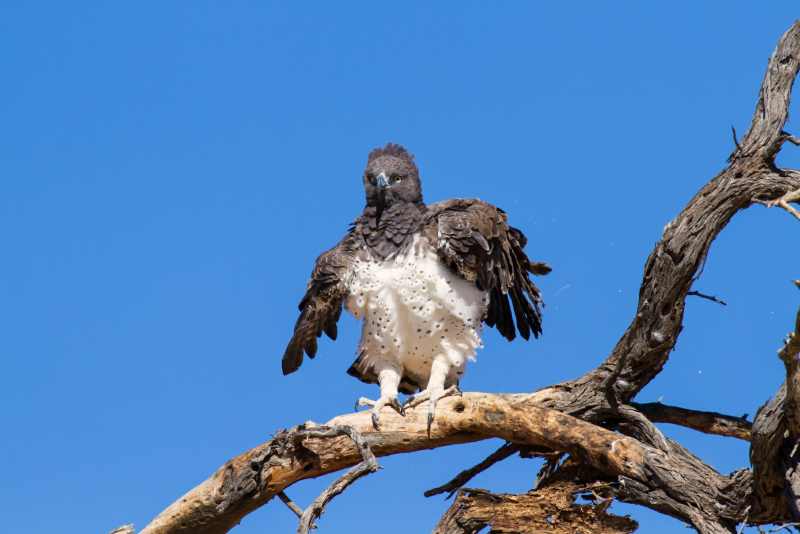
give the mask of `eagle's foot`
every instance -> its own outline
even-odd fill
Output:
[[[371,407],[371,417],[373,426],[376,431],[380,430],[380,411],[385,406],[390,406],[402,416],[405,416],[405,407],[399,403],[396,396],[391,397],[387,396],[382,396],[377,400],[372,400],[361,396],[356,402],[355,410],[361,407]]]
[[[429,438],[431,434],[431,428],[435,415],[436,403],[442,398],[453,395],[463,395],[460,389],[456,384],[445,389],[441,388],[427,388],[418,394],[411,397],[404,403],[403,408],[412,408],[417,406],[429,400],[427,415],[427,433]]]

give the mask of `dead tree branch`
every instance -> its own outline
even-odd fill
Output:
[[[360,478],[378,470],[379,466],[375,457],[364,437],[352,427],[344,425],[333,425],[328,427],[310,428],[298,431],[297,439],[322,438],[333,438],[341,436],[348,436],[356,446],[363,461],[357,465],[329,486],[301,515],[297,534],[307,534],[314,526],[314,522],[323,512],[326,505],[336,496],[340,494],[350,485]]]
[[[668,423],[687,427],[704,433],[732,437],[746,441],[750,440],[752,424],[743,417],[736,417],[713,412],[691,410],[659,403],[632,403],[632,406],[639,410],[649,419],[654,422]]]
[[[346,426],[362,434],[374,453],[380,456],[496,437],[515,443],[567,452],[603,473],[637,487],[654,488],[665,495],[659,504],[686,521],[696,523],[721,521],[719,509],[730,515],[727,488],[732,482],[687,453],[673,454],[652,447],[634,439],[536,404],[533,395],[496,395],[481,393],[465,393],[462,398],[444,398],[429,439],[424,410],[410,411],[403,417],[387,410],[382,415],[382,431],[374,432],[368,413],[347,414],[336,418],[324,426]],[[295,482],[345,468],[361,461],[361,453],[348,437],[307,437],[303,428],[278,433],[272,440],[230,461],[208,480],[187,494],[156,518],[143,532],[148,534],[181,533],[193,532],[198,534],[226,532],[246,514]],[[704,510],[713,510],[714,517],[691,518],[684,510],[691,508],[693,514],[703,514],[702,510],[694,510],[694,502],[701,503]],[[645,497],[632,490],[626,500],[638,502]],[[679,475],[682,483],[671,486]]]
[[[470,468],[461,472],[450,481],[443,485],[424,492],[424,496],[428,497],[447,492],[447,499],[451,498],[451,496],[478,474],[484,471],[493,465],[519,452],[521,448],[518,444],[506,443],[499,448],[481,462]]]

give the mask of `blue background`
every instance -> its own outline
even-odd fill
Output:
[[[750,121],[767,58],[797,12],[796,2],[583,2],[297,3],[245,2],[22,2],[5,0],[0,7],[0,246],[0,356],[0,494],[5,532],[103,532],[128,521],[140,526],[232,456],[266,440],[274,430],[310,419],[321,422],[352,409],[354,399],[377,391],[345,375],[360,331],[352,317],[342,318],[339,342],[322,341],[319,357],[293,376],[281,377],[279,361],[316,254],[336,242],[363,205],[360,177],[368,150],[391,140],[403,143],[418,157],[427,200],[477,196],[503,207],[530,238],[529,253],[552,264],[555,272],[540,281],[547,304],[543,339],[507,344],[493,330],[462,384],[467,391],[528,391],[580,375],[604,359],[633,316],[644,260],[663,229],[699,187],[721,169],[732,148],[731,124],[743,135]],[[753,207],[738,215],[715,243],[697,289],[728,300],[728,307],[690,298],[683,333],[664,371],[638,399],[750,415],[779,387],[783,368],[774,353],[792,323],[800,295],[788,282],[799,277],[798,222],[782,211]],[[449,503],[421,495],[499,445],[489,442],[382,459],[382,471],[359,482],[331,505],[319,525],[323,533],[429,531]],[[747,464],[747,444],[665,425],[664,429],[724,473]],[[513,458],[477,478],[470,485],[515,493],[530,488],[539,464]],[[245,518],[236,533],[293,532],[296,519],[277,500]],[[634,514],[648,533],[683,532],[681,523],[641,508],[615,504],[616,511]],[[288,493],[305,505],[329,482],[328,478],[300,483]],[[800,166],[797,148],[786,146],[779,160],[785,166]]]

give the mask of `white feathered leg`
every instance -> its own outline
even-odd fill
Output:
[[[431,368],[431,372],[426,389],[408,399],[408,401],[404,404],[404,408],[414,407],[422,403],[427,400],[429,402],[427,418],[427,429],[429,437],[432,423],[434,419],[436,405],[438,400],[447,396],[462,393],[456,384],[446,389],[444,386],[452,367],[450,360],[446,355],[439,355],[434,358]]]
[[[394,367],[386,366],[378,372],[378,380],[380,387],[380,398],[375,401],[362,397],[357,400],[356,407],[372,407],[371,411],[372,415],[372,423],[375,430],[379,430],[380,410],[385,406],[390,406],[403,416],[405,408],[397,401],[398,389],[401,379],[401,374],[399,370]]]

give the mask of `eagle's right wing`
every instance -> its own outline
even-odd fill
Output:
[[[282,369],[284,375],[295,372],[303,362],[303,351],[312,359],[316,354],[318,337],[324,333],[334,341],[337,336],[337,322],[341,314],[343,304],[347,294],[345,279],[355,258],[355,245],[352,231],[336,246],[320,255],[316,261],[304,296],[298,306],[301,313],[295,325],[293,335],[287,346],[282,359]]]
[[[542,301],[539,290],[528,274],[548,274],[551,268],[545,263],[531,261],[523,250],[528,240],[521,231],[509,225],[504,211],[488,203],[475,199],[454,199],[428,205],[428,219],[425,229],[432,243],[436,243],[439,258],[465,279],[475,283],[478,288],[488,292],[490,298],[485,323],[491,327],[496,327],[500,333],[510,341],[516,337],[516,329],[527,340],[532,332],[535,338],[541,333],[541,311]]]

